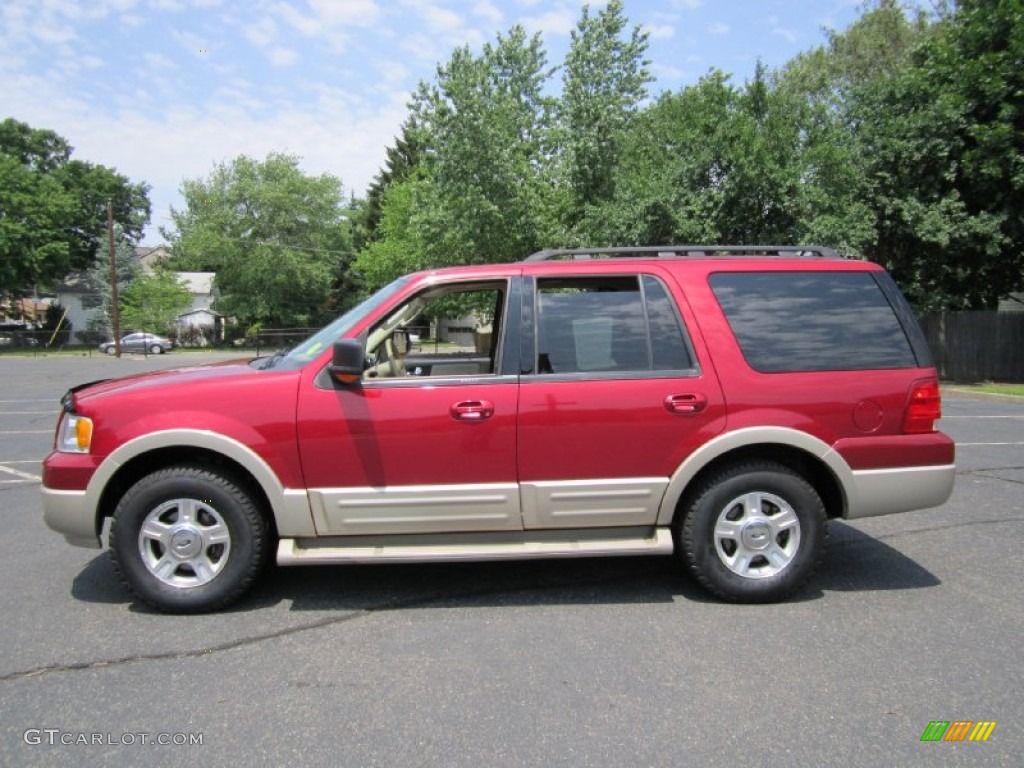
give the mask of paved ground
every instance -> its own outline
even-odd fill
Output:
[[[215,616],[165,618],[133,603],[116,579],[106,553],[73,548],[42,525],[37,477],[52,440],[57,398],[71,384],[143,369],[215,358],[177,353],[167,358],[0,358],[0,580],[0,765],[232,764],[513,766],[586,765],[1019,765],[1024,749],[1021,642],[1024,571],[1017,546],[1024,537],[1024,403],[947,394],[942,428],[958,440],[959,478],[952,501],[940,509],[831,526],[831,545],[823,570],[797,599],[775,606],[732,606],[711,602],[664,558],[462,565],[274,569],[236,609]],[[922,732],[931,720],[991,720],[999,722],[987,743],[920,743]],[[153,745],[161,735],[173,742],[201,739],[201,744]]]

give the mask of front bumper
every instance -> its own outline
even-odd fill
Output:
[[[91,514],[87,506],[85,491],[52,489],[44,486],[42,492],[44,510],[43,517],[44,521],[49,528],[64,535],[67,541],[74,546],[96,549],[102,547],[96,525],[95,515]]]

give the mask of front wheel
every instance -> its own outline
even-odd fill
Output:
[[[689,570],[706,589],[724,599],[740,602],[771,602],[783,599],[805,583],[822,558],[826,539],[826,515],[823,503],[815,490],[802,476],[775,462],[755,461],[731,466],[704,481],[691,496],[675,529],[677,549]]]
[[[132,594],[158,610],[174,613],[199,613],[223,608],[243,595],[266,564],[270,549],[268,523],[248,493],[230,477],[199,467],[178,466],[157,471],[141,479],[125,493],[115,511],[110,533],[110,545],[114,563]]]

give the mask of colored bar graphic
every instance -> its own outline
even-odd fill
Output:
[[[921,742],[933,742],[944,741],[948,742],[975,741],[987,741],[997,725],[997,721],[930,721],[920,738]]]
[[[953,721],[945,735],[943,741],[963,741],[967,736],[974,721]]]
[[[970,741],[987,741],[991,735],[997,723],[996,721],[978,721],[975,726],[968,739]]]
[[[940,741],[945,733],[950,724],[950,721],[930,721],[919,741],[925,742]]]

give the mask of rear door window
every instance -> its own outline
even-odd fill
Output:
[[[605,374],[664,371],[685,371],[694,369],[693,357],[671,298],[661,281],[652,276],[631,275],[554,278],[540,278],[537,282],[537,355],[535,371],[540,374]]]
[[[754,370],[768,373],[840,370],[915,368],[917,362],[903,327],[895,311],[870,272],[728,272],[711,275],[710,283],[746,359]]]

